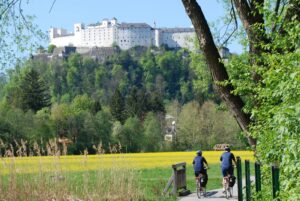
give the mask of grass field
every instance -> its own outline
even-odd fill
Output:
[[[175,198],[162,198],[161,194],[172,172],[171,164],[182,162],[187,162],[187,186],[192,192],[195,188],[193,169],[191,164],[196,152],[165,152],[163,153],[114,154],[98,155],[64,156],[23,157],[1,158],[0,172],[1,176],[0,185],[0,200],[47,200],[68,200],[71,195],[84,200],[173,200]],[[219,162],[219,158],[222,152],[210,151],[204,151],[203,154],[206,158],[210,166],[208,171],[209,179],[207,187],[209,189],[221,188],[221,176]],[[233,152],[236,156],[240,156],[243,159],[249,159],[253,161],[253,153],[246,151]],[[27,190],[34,189],[33,193]],[[46,196],[39,196],[43,194]]]

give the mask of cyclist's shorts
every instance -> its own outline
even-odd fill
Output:
[[[233,175],[234,175],[234,170],[232,166],[228,167],[222,167],[222,171],[223,177],[227,176],[228,174]]]
[[[198,177],[200,173],[206,175],[207,174],[206,170],[203,170],[199,171],[195,171],[195,177]]]

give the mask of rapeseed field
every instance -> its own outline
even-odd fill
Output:
[[[141,169],[164,168],[169,168],[173,164],[185,162],[189,165],[195,156],[195,150],[190,152],[168,152],[148,153],[112,154],[90,155],[52,156],[19,157],[1,158],[0,170],[0,174],[8,174],[12,172],[17,173],[25,173],[58,172],[81,171],[105,169]],[[218,164],[222,151],[204,151],[203,155],[207,160],[209,164]],[[236,156],[240,156],[243,160],[248,159],[253,162],[254,160],[253,152],[249,151],[231,151]]]

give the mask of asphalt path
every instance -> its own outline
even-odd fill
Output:
[[[226,195],[223,193],[223,189],[210,190],[206,192],[206,197],[201,196],[200,200],[199,198],[197,196],[196,192],[194,192],[187,196],[181,197],[179,197],[178,201],[192,201],[201,200],[206,201],[206,200],[213,201],[238,200],[237,187],[237,179],[236,182],[233,188],[233,197],[228,199],[226,199]],[[252,175],[250,178],[250,179],[252,183],[255,179]],[[245,185],[245,181],[243,179],[243,186]]]
[[[180,197],[179,200],[180,201],[192,201],[201,200],[206,201],[204,200],[215,201],[219,201],[238,200],[237,193],[237,184],[235,184],[233,188],[233,197],[228,199],[227,200],[225,194],[223,194],[223,189],[219,189],[207,191],[206,193],[206,197],[202,197],[202,195],[200,199],[199,199],[194,191],[191,195],[189,195],[184,197]]]

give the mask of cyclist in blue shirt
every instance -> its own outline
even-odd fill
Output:
[[[233,162],[232,164],[233,161],[236,166],[236,162],[234,154],[229,151],[231,151],[229,147],[225,147],[225,151],[221,156],[220,158],[222,171],[223,179],[223,185],[225,181],[225,177],[227,177],[229,175],[233,176],[234,174]]]
[[[207,168],[208,168],[208,164],[206,160],[202,155],[202,151],[198,150],[200,151],[197,151],[197,155],[194,159],[193,161],[193,165],[195,174],[195,177],[198,177],[200,173],[206,176],[207,178],[207,172],[205,168],[204,163],[205,163]]]

